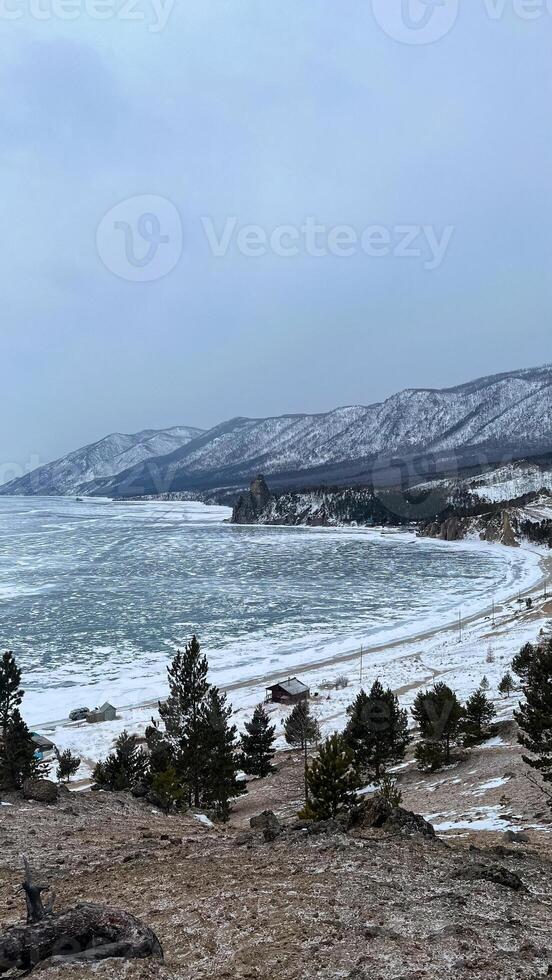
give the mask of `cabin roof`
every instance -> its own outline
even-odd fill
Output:
[[[44,736],[33,732],[31,737],[34,744],[41,748],[50,749],[54,747],[54,743],[50,740]]]
[[[105,712],[105,711],[110,709],[112,710],[116,710],[114,706],[110,703],[108,702],[104,702],[98,710],[100,712]]]
[[[309,691],[309,687],[295,677],[293,677],[270,686],[267,690],[273,690],[279,687],[292,697]]]

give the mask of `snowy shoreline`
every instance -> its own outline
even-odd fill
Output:
[[[371,683],[379,676],[401,696],[401,700],[407,708],[418,690],[443,673],[462,698],[468,696],[486,673],[494,690],[520,644],[535,638],[542,621],[535,621],[539,604],[536,596],[550,578],[552,557],[533,548],[508,549],[501,545],[469,541],[452,543],[438,542],[444,548],[499,549],[511,572],[507,582],[496,592],[495,609],[496,629],[492,628],[489,604],[466,603],[462,621],[462,638],[459,637],[458,620],[418,623],[414,633],[390,636],[384,632],[370,638],[363,648],[362,677],[360,671],[360,643],[326,652],[325,656],[307,659],[296,657],[267,671],[237,678],[231,669],[212,672],[211,679],[227,692],[234,709],[234,720],[240,730],[257,703],[263,699],[265,684],[290,673],[298,673],[318,696],[313,700],[324,734],[344,726],[346,719],[346,708],[360,688]],[[95,761],[108,753],[114,739],[124,729],[142,736],[157,704],[157,698],[133,705],[119,706],[117,721],[96,725],[84,723],[52,722],[37,726],[54,740],[60,749],[69,748],[81,755],[83,762],[78,778],[86,783]],[[280,727],[287,713],[286,707],[270,706],[274,721]],[[535,608],[531,614],[518,599],[520,593],[535,596]],[[335,680],[343,672],[350,676],[350,684],[343,690],[335,691]],[[407,532],[396,533],[423,547],[424,541]],[[378,535],[386,532],[370,529],[360,532]],[[487,662],[488,651],[493,646],[493,663]],[[359,529],[344,529],[345,533],[359,533]],[[278,747],[285,747],[281,736]]]
[[[344,527],[336,528],[277,528],[284,533],[298,531],[307,536],[333,536],[391,544],[395,542],[412,547],[423,556],[423,551],[464,552],[477,559],[478,553],[492,555],[501,574],[499,584],[471,594],[467,592],[456,600],[445,601],[442,594],[435,594],[434,609],[420,611],[413,607],[410,618],[405,619],[404,606],[395,620],[368,628],[359,621],[352,623],[346,633],[335,624],[335,632],[317,635],[306,632],[277,645],[269,637],[260,645],[256,639],[250,649],[242,643],[235,648],[205,648],[210,662],[210,678],[223,689],[232,691],[247,685],[271,682],[282,676],[354,659],[363,646],[365,657],[384,650],[395,650],[398,645],[458,628],[460,615],[463,624],[491,609],[493,599],[497,608],[515,594],[527,592],[543,580],[541,564],[544,557],[532,548],[509,549],[502,545],[474,540],[447,542],[418,536],[414,531],[401,529]],[[166,689],[166,669],[172,649],[152,654],[150,662],[144,661],[143,669],[123,679],[109,671],[109,660],[106,660],[105,682],[100,686],[83,674],[81,683],[72,689],[72,707],[109,700],[121,711],[155,706]],[[44,709],[54,691],[30,688],[25,699],[26,716],[33,727],[48,728],[67,720],[67,715],[53,712],[67,702],[66,696],[50,705],[54,710],[47,716]]]

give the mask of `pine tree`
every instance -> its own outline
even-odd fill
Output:
[[[147,776],[149,760],[147,754],[139,748],[137,736],[129,734],[124,730],[116,740],[114,751],[102,762],[98,762],[93,771],[93,778],[95,783],[99,788],[112,791],[122,791],[130,789],[136,784],[143,781]]]
[[[200,775],[200,783],[203,789],[202,802],[215,810],[217,817],[224,821],[228,820],[230,812],[230,800],[247,791],[245,785],[236,778],[240,763],[236,748],[237,727],[229,724],[233,709],[226,704],[226,695],[221,693],[218,688],[213,686],[209,690],[202,715],[200,743],[205,766]]]
[[[419,728],[423,740],[433,741],[438,740],[444,742],[445,764],[450,764],[450,748],[459,736],[461,723],[463,715],[463,709],[455,693],[443,682],[437,682],[432,689],[419,692],[414,701],[412,709],[412,714]]]
[[[402,794],[396,783],[388,773],[382,777],[379,789],[377,795],[394,809],[397,809],[402,804]]]
[[[309,800],[299,815],[305,819],[322,820],[337,817],[340,813],[348,811],[356,802],[356,791],[360,785],[358,773],[354,770],[353,754],[343,737],[336,733],[327,739],[320,749],[318,757],[314,759],[308,769],[307,777],[309,789]]]
[[[14,708],[10,713],[5,727],[0,749],[0,785],[10,789],[19,789],[26,779],[41,776],[43,772],[43,768],[38,761],[36,755],[36,747],[32,740],[31,734],[18,709]]]
[[[320,729],[317,719],[311,714],[309,702],[305,699],[297,703],[287,718],[284,725],[284,731],[286,742],[295,747],[299,747],[304,750],[310,744],[316,743],[320,738]]]
[[[69,782],[72,776],[75,775],[79,768],[81,763],[80,757],[74,756],[71,751],[68,749],[58,755],[57,779],[61,782]]]
[[[518,741],[532,755],[523,755],[523,761],[532,768],[540,772],[544,782],[552,782],[552,641],[545,646],[535,650],[522,687],[525,701],[521,703],[518,711],[514,712],[514,717],[519,727]]]
[[[499,684],[498,689],[499,693],[504,696],[508,698],[515,687],[514,681],[510,672],[507,672],[503,677]]]
[[[165,731],[161,731],[159,721],[152,718],[151,725],[147,726],[145,732],[145,736],[147,748],[149,755],[149,766],[151,777],[158,773],[162,773],[171,768],[176,768],[176,755],[173,744],[169,740]]]
[[[199,641],[194,635],[183,651],[178,651],[168,671],[169,697],[159,708],[169,741],[172,746],[176,766],[183,781],[190,786],[191,801],[198,808],[201,801],[202,779],[201,774],[206,762],[202,741],[202,729],[205,707],[210,687],[207,680],[208,668],[207,658],[201,654]]]
[[[415,756],[419,769],[423,772],[435,772],[442,768],[445,764],[446,755],[444,742],[438,739],[427,739],[417,743],[415,749]]]
[[[518,654],[514,658],[512,662],[512,668],[515,674],[525,683],[527,680],[529,670],[537,652],[536,648],[531,643],[527,642],[520,650]]]
[[[362,689],[348,711],[350,718],[344,733],[345,739],[353,752],[356,769],[378,782],[389,765],[399,762],[403,759],[410,740],[408,732],[408,713],[401,709],[397,698],[390,689],[385,690],[377,679],[368,695]]]
[[[275,753],[274,747],[276,727],[270,725],[270,720],[265,708],[261,703],[255,708],[251,722],[245,723],[245,732],[241,737],[241,742],[243,753],[241,764],[245,773],[263,778],[276,770],[271,763]]]
[[[168,814],[173,810],[179,808],[184,804],[187,794],[187,789],[182,783],[177,772],[172,766],[164,770],[156,772],[153,776],[151,782],[151,788],[155,802]]]
[[[467,743],[480,742],[489,735],[488,727],[496,714],[494,706],[483,690],[479,689],[466,701],[465,714],[463,721],[463,729],[465,733],[465,740]]]
[[[13,652],[7,650],[0,661],[0,737],[14,711],[21,706],[24,694],[20,686],[21,682],[21,672],[17,666]]]
[[[14,655],[11,651],[6,651],[0,661],[0,784],[11,789],[18,789],[26,778],[41,775],[42,769],[36,757],[36,747],[33,742],[31,734],[20,713],[19,708],[22,702],[24,693],[21,687],[21,672],[17,666]]]
[[[479,688],[481,691],[486,692],[489,690],[490,685],[487,677],[485,676],[484,675],[480,683]]]

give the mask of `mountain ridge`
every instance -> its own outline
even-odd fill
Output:
[[[552,451],[552,364],[481,377],[450,388],[407,388],[382,401],[364,405],[346,405],[321,413],[294,413],[262,418],[235,416],[205,431],[179,425],[166,430],[144,430],[132,435],[114,434],[1,487],[0,494],[75,493],[121,497],[184,490],[242,489],[257,472],[263,472],[278,486],[294,486],[328,482],[341,483],[400,482],[414,475],[420,477],[460,467],[499,463]]]

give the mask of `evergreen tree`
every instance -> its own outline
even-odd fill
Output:
[[[494,706],[483,690],[479,689],[466,701],[465,713],[463,724],[463,729],[465,733],[465,740],[467,743],[474,742],[479,742],[488,736],[489,732],[488,728],[496,713]]]
[[[61,782],[69,782],[72,776],[75,775],[81,764],[81,759],[78,757],[73,755],[71,751],[68,749],[58,755],[57,779]]]
[[[527,679],[529,670],[536,655],[537,650],[531,643],[527,642],[520,650],[518,654],[514,658],[512,662],[512,668],[515,674],[525,683]]]
[[[0,661],[0,784],[10,789],[18,789],[26,778],[43,774],[36,756],[36,747],[33,742],[31,734],[20,713],[19,708],[22,702],[24,693],[21,687],[21,672],[17,666],[14,654],[10,651],[6,651]]]
[[[224,821],[228,820],[230,812],[230,800],[247,791],[245,785],[236,778],[240,763],[236,748],[237,727],[229,724],[233,709],[226,704],[226,695],[222,694],[217,687],[212,686],[209,690],[202,714],[200,742],[204,764],[200,777],[200,784],[203,788],[202,802],[215,810],[217,817]]]
[[[179,808],[184,804],[187,794],[187,789],[182,783],[177,772],[172,766],[164,770],[156,772],[153,776],[151,782],[151,789],[155,800],[161,808],[168,814],[173,810]]]
[[[489,690],[490,685],[487,677],[485,676],[484,675],[480,683],[479,688],[481,691],[486,692]]]
[[[138,738],[123,731],[116,741],[114,752],[109,755],[105,761],[97,763],[92,774],[95,783],[99,788],[112,791],[122,791],[127,790],[147,777],[149,760],[147,755],[138,745]]]
[[[271,763],[275,753],[274,744],[276,731],[275,726],[271,726],[269,717],[264,706],[261,704],[256,707],[251,722],[245,723],[245,732],[241,737],[243,756],[241,762],[244,772],[263,778],[275,771]]]
[[[43,768],[38,761],[36,755],[36,748],[29,730],[20,713],[19,708],[14,708],[9,715],[0,746],[0,785],[10,789],[19,789],[26,778],[40,777],[43,773]]]
[[[360,785],[359,777],[354,768],[353,753],[342,736],[336,733],[327,739],[320,749],[318,757],[314,759],[308,769],[307,777],[309,790],[309,799],[299,815],[305,819],[322,820],[333,818],[350,809],[356,801],[356,791]]]
[[[433,741],[438,740],[444,743],[445,764],[450,764],[450,748],[459,736],[461,723],[463,715],[463,709],[455,693],[444,682],[437,682],[432,689],[419,692],[414,701],[412,709],[412,714],[419,728],[423,740]]]
[[[7,650],[0,661],[0,738],[15,710],[20,707],[23,699],[24,693],[20,686],[21,682],[21,672],[17,666],[13,652]]]
[[[509,697],[511,693],[514,689],[515,685],[514,681],[510,672],[507,672],[503,677],[499,684],[498,689],[499,693],[505,697]]]
[[[149,755],[149,764],[150,774],[152,777],[159,773],[163,773],[172,768],[174,769],[178,768],[176,764],[176,757],[173,744],[169,740],[165,732],[160,731],[160,722],[151,718],[151,725],[147,726],[145,732],[145,736],[147,748]]]
[[[526,674],[523,689],[525,701],[521,703],[518,711],[514,712],[514,717],[519,727],[518,741],[531,755],[523,755],[523,760],[532,768],[540,772],[544,782],[552,782],[552,641],[544,647],[536,649]]]
[[[445,764],[446,755],[444,742],[438,739],[427,739],[417,743],[415,749],[415,756],[419,769],[424,772],[435,772],[442,768]]]
[[[402,794],[396,783],[388,773],[382,777],[380,786],[377,795],[394,809],[400,807],[402,800]]]
[[[206,764],[205,751],[202,742],[204,727],[205,708],[210,686],[207,680],[208,668],[207,658],[201,654],[199,641],[194,635],[183,651],[178,651],[168,671],[169,697],[159,708],[161,718],[164,724],[169,742],[171,744],[176,766],[182,779],[190,787],[191,801],[198,808],[201,802],[202,780],[201,774]]]
[[[299,747],[304,750],[310,744],[318,742],[320,738],[320,729],[317,719],[311,714],[309,702],[306,700],[301,700],[295,706],[287,718],[284,725],[284,731],[286,742],[295,747]]]
[[[400,709],[398,699],[390,689],[385,690],[377,679],[368,695],[362,689],[348,711],[350,718],[344,733],[345,739],[353,752],[356,769],[378,781],[389,765],[399,762],[403,759],[410,740],[408,732],[408,716],[406,711]]]

